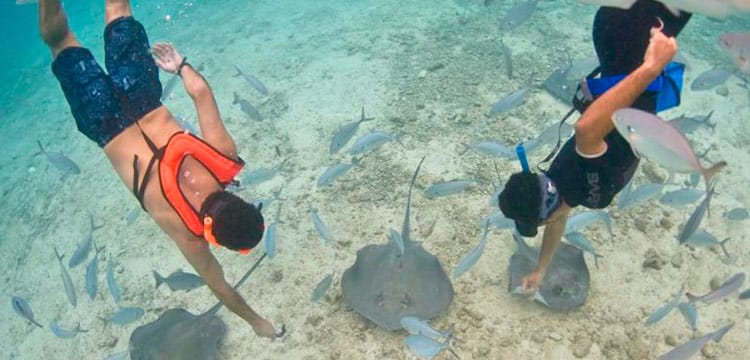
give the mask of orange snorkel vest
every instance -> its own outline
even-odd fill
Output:
[[[235,176],[243,169],[244,161],[240,158],[236,161],[226,156],[206,142],[187,131],[174,133],[163,148],[157,148],[141,129],[146,142],[154,153],[154,156],[149,163],[142,182],[138,185],[137,155],[134,160],[135,169],[133,191],[143,207],[142,199],[146,184],[149,179],[149,173],[154,162],[158,159],[159,163],[160,187],[164,197],[180,218],[189,231],[194,235],[216,246],[220,246],[213,235],[213,220],[210,216],[201,220],[198,211],[190,204],[180,188],[178,180],[180,167],[187,156],[194,158],[209,171],[218,183],[224,188],[233,182]],[[250,249],[238,251],[243,255],[248,254]]]

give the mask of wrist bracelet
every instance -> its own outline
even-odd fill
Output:
[[[182,61],[178,67],[177,72],[176,70],[176,75],[181,77],[181,71],[184,66],[189,65],[187,66],[191,65],[187,62],[187,57],[184,57],[182,60]]]

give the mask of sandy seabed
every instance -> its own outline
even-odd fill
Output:
[[[511,2],[498,0],[486,8],[477,1],[282,1],[226,1],[216,4],[141,3],[137,10],[153,41],[170,40],[195,64],[203,64],[225,120],[250,170],[285,162],[279,175],[257,187],[240,191],[245,199],[268,197],[283,185],[283,199],[265,212],[272,215],[282,205],[277,257],[266,260],[241,291],[253,308],[277,324],[285,323],[289,334],[279,341],[260,340],[242,320],[223,309],[219,314],[229,327],[220,349],[222,359],[413,359],[402,343],[406,332],[387,332],[362,319],[342,301],[340,274],[354,262],[356,250],[369,243],[384,243],[388,227],[400,227],[409,179],[421,156],[428,155],[417,182],[412,212],[413,235],[451,271],[480,239],[479,219],[494,212],[487,202],[499,182],[491,159],[462,151],[462,144],[492,138],[509,144],[536,134],[560,118],[568,109],[540,87],[546,77],[569,59],[593,56],[590,32],[595,8],[570,1],[543,1],[527,24],[505,34],[497,26]],[[0,357],[11,359],[99,359],[126,349],[130,332],[173,306],[201,312],[216,302],[206,287],[187,293],[154,288],[152,268],[164,274],[189,266],[172,243],[146,215],[127,227],[125,217],[137,205],[96,146],[79,134],[48,64],[39,62],[24,74],[29,89],[2,110],[2,197],[0,227],[1,296],[19,295],[27,299],[43,326],[52,321],[71,328],[77,323],[90,331],[65,341],[18,318],[9,305],[0,315]],[[448,311],[431,322],[437,329],[456,324],[455,352],[465,359],[650,359],[691,338],[692,332],[677,311],[655,325],[644,327],[645,318],[683,286],[694,293],[708,292],[710,284],[749,268],[748,222],[730,222],[720,214],[735,207],[750,207],[748,192],[748,89],[734,76],[717,90],[683,93],[682,106],[661,116],[698,115],[714,110],[715,132],[700,130],[690,136],[699,152],[709,148],[708,161],[726,160],[730,165],[721,173],[710,216],[702,224],[719,238],[732,237],[727,246],[735,261],[725,265],[719,251],[678,246],[674,237],[694,206],[676,210],[653,201],[622,212],[612,209],[615,236],[612,242],[604,228],[593,226],[586,233],[603,257],[592,271],[588,302],[578,310],[560,314],[507,294],[507,262],[514,249],[509,231],[493,231],[484,254],[472,270],[454,282],[456,296]],[[403,135],[402,145],[390,144],[364,157],[361,164],[330,187],[318,190],[314,182],[328,165],[351,160],[344,150],[330,157],[327,146],[339,125],[357,118],[361,107],[376,120],[362,124],[358,136],[372,129]],[[679,38],[681,53],[687,63],[686,84],[711,67],[732,67],[715,42],[724,31],[748,29],[747,18],[714,21],[696,15]],[[719,344],[710,344],[696,359],[745,359],[750,327],[749,303],[731,299],[699,308],[698,334],[710,332],[732,321],[735,325]],[[84,265],[70,271],[78,290],[79,305],[73,309],[66,300],[53,247],[69,255],[89,230],[89,215],[105,226],[93,234],[96,244],[107,248],[100,254],[99,293],[93,301],[84,293]],[[104,279],[107,262],[113,262],[126,305],[144,307],[146,315],[128,326],[105,325],[100,319],[116,311]],[[38,138],[52,151],[62,151],[79,164],[83,174],[65,179],[41,157],[32,157]],[[418,193],[434,182],[471,177],[482,183],[459,195],[431,200]],[[484,117],[492,103],[524,85],[532,88],[524,105],[492,120]],[[222,250],[215,251],[230,282],[239,278],[261,252],[245,257]],[[102,18],[86,22],[78,18],[73,28],[100,59]],[[196,122],[192,104],[180,88],[165,104],[175,113]],[[334,242],[322,247],[309,216],[309,208],[316,208],[333,233]],[[644,161],[634,180],[639,184],[665,180],[667,171]],[[264,98],[233,74],[235,65],[264,81],[271,93]],[[255,104],[266,119],[251,121],[232,102],[234,91]],[[310,303],[311,289],[331,271],[335,281],[320,305]],[[513,51],[513,78],[507,77],[500,40]],[[503,179],[518,169],[515,162],[497,160]],[[647,252],[660,268],[644,267]],[[540,151],[530,159],[537,162],[547,151]]]

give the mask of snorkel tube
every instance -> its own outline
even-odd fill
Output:
[[[525,149],[522,142],[518,143],[515,149],[517,157],[521,165],[523,173],[527,173],[531,171],[530,170],[528,162],[526,155]]]

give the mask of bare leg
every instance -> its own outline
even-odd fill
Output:
[[[105,11],[105,20],[107,25],[114,20],[123,17],[132,16],[132,12],[130,2],[129,0],[106,0]]]
[[[53,57],[57,57],[60,52],[66,48],[71,47],[81,47],[80,43],[70,29],[68,25],[67,16],[62,8],[59,0],[39,0],[39,26],[41,36],[52,52]]]

